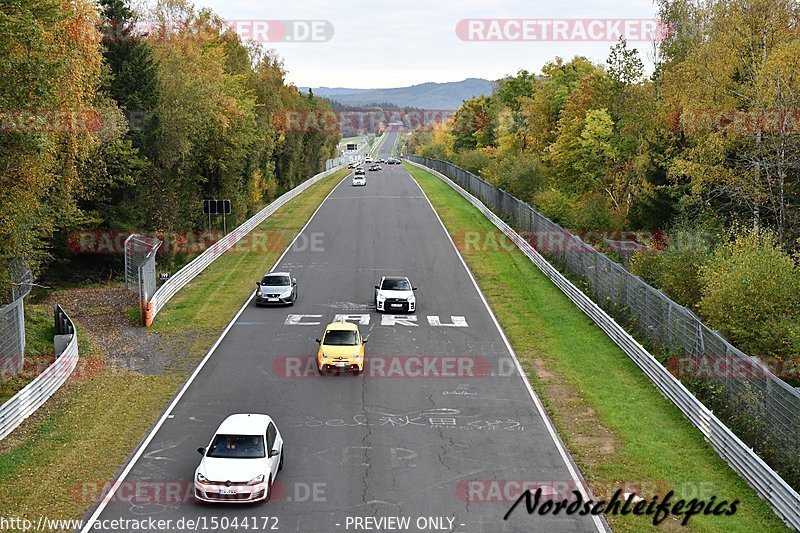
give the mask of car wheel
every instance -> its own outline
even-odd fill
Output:
[[[272,479],[270,475],[269,481],[268,479],[266,498],[265,496],[264,502],[269,502],[271,498],[272,492]]]
[[[356,369],[352,371],[352,372],[354,376],[359,376],[361,374],[361,370],[360,369]]]
[[[280,458],[278,467],[278,471],[282,471],[284,463],[284,455],[283,448],[281,448],[280,454]]]

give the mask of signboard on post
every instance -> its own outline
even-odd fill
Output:
[[[228,199],[217,200],[219,199],[203,199],[203,213],[208,216],[208,230],[211,231],[211,215],[223,215],[223,230],[226,235],[227,233],[226,220],[226,216],[231,214],[231,201]]]
[[[221,200],[211,199],[203,199],[203,213],[207,215],[231,215],[231,201],[228,199]]]

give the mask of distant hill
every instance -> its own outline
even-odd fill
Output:
[[[458,108],[464,100],[477,96],[491,94],[495,82],[486,79],[470,78],[459,82],[436,83],[432,82],[400,88],[368,89],[334,88],[325,87],[311,88],[316,96],[325,97],[345,105],[351,106],[366,105],[378,102],[386,102],[401,107],[409,107],[425,109],[453,110]],[[308,87],[300,87],[301,91],[306,92]]]

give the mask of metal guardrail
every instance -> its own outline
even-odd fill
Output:
[[[54,321],[57,335],[54,339],[56,350],[56,360],[51,364],[37,377],[10,399],[0,406],[0,441],[7,436],[51,397],[72,374],[78,362],[78,338],[72,321],[59,305],[54,306]]]
[[[800,530],[800,495],[791,487],[768,465],[745,444],[653,356],[581,290],[574,285],[554,267],[529,243],[478,199],[443,174],[413,160],[422,158],[408,156],[409,163],[436,176],[464,197],[501,231],[579,308],[595,322],[640,368],[666,397],[697,427],[723,459],[757,491],[758,495],[771,504],[780,518],[793,527]]]
[[[225,252],[231,248],[250,232],[285,204],[322,179],[337,171],[341,165],[337,165],[308,179],[293,189],[285,193],[238,227],[208,248],[197,257],[173,275],[160,287],[154,293],[145,310],[145,324],[149,326],[156,315],[173,296]]]

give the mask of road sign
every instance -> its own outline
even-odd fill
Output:
[[[211,199],[203,199],[203,214],[208,215],[231,215],[231,201],[228,199],[221,200]]]

